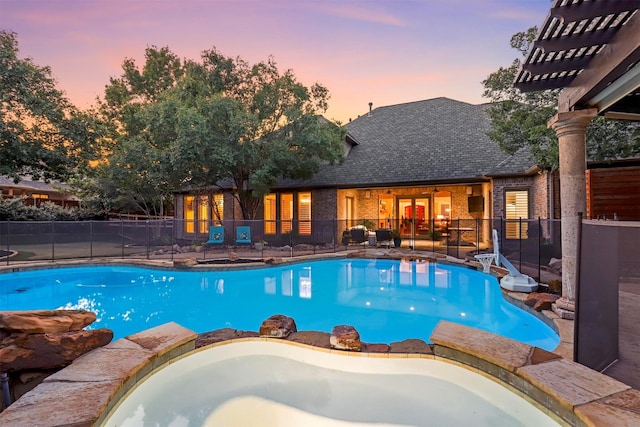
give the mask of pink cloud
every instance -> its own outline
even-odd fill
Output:
[[[366,22],[375,23],[399,27],[404,27],[406,24],[399,18],[377,7],[377,3],[370,2],[362,3],[361,7],[354,6],[353,4],[349,4],[330,2],[316,2],[311,7],[317,11],[342,18]]]

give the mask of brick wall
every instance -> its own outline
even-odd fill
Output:
[[[529,213],[532,218],[534,213],[533,208],[541,197],[546,201],[546,191],[544,196],[534,194],[536,189],[540,186],[540,183],[536,183],[536,177],[526,176],[528,177],[519,177],[493,178],[493,218],[503,218],[505,214],[505,192],[508,190],[529,190]],[[540,217],[546,217],[546,214]]]

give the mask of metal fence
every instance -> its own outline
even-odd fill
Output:
[[[401,235],[400,250],[419,250],[445,254],[459,258],[471,257],[476,254],[493,250],[491,229],[499,230],[501,252],[518,268],[534,278],[541,277],[541,271],[548,268],[551,258],[560,258],[560,220],[453,219],[447,222],[381,219],[292,221],[255,221],[231,220],[223,222],[220,243],[207,244],[211,223],[176,219],[153,220],[120,220],[67,222],[61,221],[41,222],[35,221],[13,222],[0,222],[0,255],[2,262],[8,264],[21,262],[50,261],[84,258],[172,259],[190,257],[202,261],[228,258],[230,251],[247,258],[292,257],[322,253],[330,253],[361,248],[367,250],[393,248],[393,243],[378,241],[375,224],[387,224]],[[244,231],[249,242],[237,243],[239,230]]]

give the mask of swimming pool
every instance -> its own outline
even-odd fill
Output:
[[[118,266],[74,267],[0,274],[0,310],[54,309],[60,308],[93,310],[98,316],[93,328],[105,327],[113,330],[115,339],[171,321],[176,322],[199,333],[226,327],[242,330],[257,331],[262,321],[274,314],[283,314],[295,319],[298,329],[331,332],[333,326],[344,324],[353,325],[360,334],[362,341],[370,343],[389,343],[410,338],[419,338],[428,342],[432,330],[440,318],[489,331],[548,350],[553,350],[559,342],[559,336],[541,320],[505,301],[495,277],[470,269],[421,261],[350,259],[306,262],[267,268],[218,271],[180,271]]]
[[[143,425],[264,426],[330,426],[337,427],[373,425],[378,426],[558,426],[557,422],[520,396],[479,374],[446,362],[424,358],[390,358],[356,357],[316,350],[275,341],[245,341],[203,349],[171,363],[151,375],[122,400],[105,422],[105,426]]]

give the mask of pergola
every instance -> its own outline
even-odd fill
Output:
[[[586,128],[596,114],[615,119],[640,120],[640,4],[640,0],[555,0],[514,82],[514,86],[524,92],[562,88],[558,101],[558,112],[547,124],[555,130],[559,141],[563,268],[563,298],[567,300],[574,295],[573,289],[577,276],[578,236],[581,214],[586,211],[586,157],[585,136]]]

